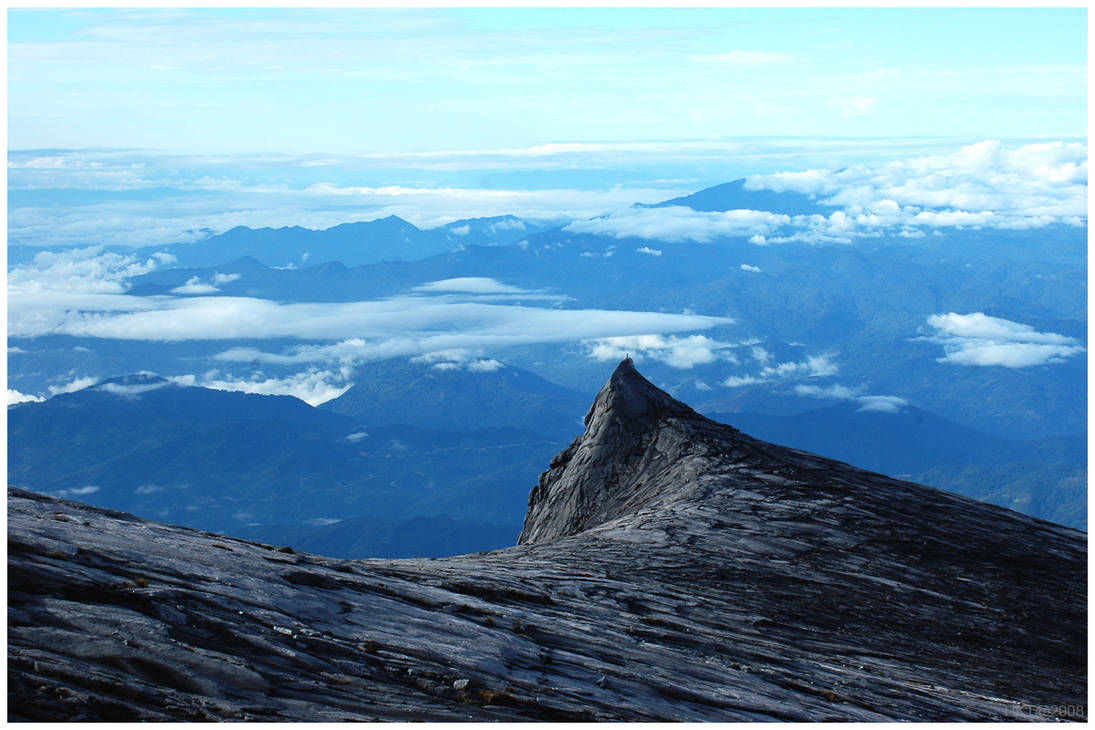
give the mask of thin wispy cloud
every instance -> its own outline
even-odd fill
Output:
[[[785,383],[805,379],[827,378],[836,375],[839,371],[839,366],[835,360],[835,354],[822,354],[809,356],[801,361],[774,362],[770,354],[762,348],[756,347],[754,343],[749,343],[753,359],[763,367],[757,372],[729,376],[721,382],[725,387],[736,388],[768,383]],[[813,388],[819,386],[807,386]]]
[[[903,398],[891,395],[863,395],[860,387],[850,387],[835,383],[827,386],[800,384],[795,387],[795,393],[804,396],[831,400],[852,401],[860,404],[858,412],[900,413],[909,403]]]
[[[523,289],[502,283],[494,279],[486,277],[457,277],[427,283],[414,287],[415,291],[431,293],[448,292],[479,294],[522,294],[533,293]]]
[[[843,96],[833,98],[830,103],[838,109],[841,117],[846,118],[858,117],[868,113],[875,107],[878,101],[877,97],[867,96]]]
[[[93,485],[88,485],[81,487],[58,490],[50,493],[52,496],[64,499],[69,498],[86,496],[100,491],[100,487]]]
[[[82,376],[60,385],[52,385],[48,386],[48,390],[51,395],[57,395],[71,393],[86,389],[95,385],[99,382],[98,378],[91,376]]]
[[[324,369],[310,368],[304,371],[281,377],[267,376],[260,372],[245,378],[237,377],[215,370],[199,375],[192,374],[171,377],[172,381],[180,385],[204,387],[208,389],[266,395],[289,395],[316,406],[340,396],[352,386],[352,371],[345,369]]]
[[[729,322],[726,318],[654,312],[583,309],[568,310],[419,297],[396,297],[382,300],[336,303],[280,303],[256,298],[205,296],[191,298],[84,295],[58,296],[45,301],[35,295],[9,297],[9,335],[23,337],[56,334],[114,339],[168,341],[256,338],[293,338],[305,340],[338,340],[355,336],[389,338],[398,333],[439,340],[464,336],[502,343],[574,341],[609,335],[703,329]]]
[[[795,58],[788,53],[752,50],[733,50],[729,52],[700,57],[704,60],[734,65],[745,65],[749,66],[786,63],[791,62]]]
[[[328,139],[336,152],[397,152],[437,149],[529,148],[562,140],[592,143],[620,134],[620,119],[628,119],[626,142],[651,138],[671,125],[688,138],[807,133],[816,137],[988,133],[1019,138],[1042,134],[1083,134],[1086,49],[1082,8],[1011,10],[896,9],[870,14],[861,9],[715,8],[576,8],[551,10],[523,8],[254,8],[233,10],[133,8],[99,9],[13,10],[9,19],[9,134],[15,148],[64,146],[307,151],[317,137]],[[882,98],[869,114],[841,116],[849,107],[829,106],[831,98]],[[871,83],[870,71],[900,68],[902,84]],[[959,44],[950,36],[957,21],[964,31]],[[445,135],[438,135],[435,119],[447,119]],[[40,35],[52,20],[58,32]],[[530,92],[529,77],[541,82]]]
[[[770,234],[791,223],[791,216],[755,210],[734,210],[722,212],[700,212],[680,205],[660,208],[627,208],[603,217],[568,224],[563,230],[578,233],[587,233],[612,236],[616,238],[637,238],[670,242],[709,242],[717,238],[742,237]]]

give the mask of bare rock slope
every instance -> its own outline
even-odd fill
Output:
[[[503,551],[435,560],[336,560],[161,524],[19,490],[9,490],[9,720],[1021,720],[1086,718],[1086,538],[1082,533],[981,503],[759,441],[700,416],[653,386],[624,360],[592,404],[583,435],[556,458],[533,491],[520,545]]]

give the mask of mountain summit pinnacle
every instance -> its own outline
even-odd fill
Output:
[[[717,429],[723,438],[732,439],[737,430],[710,421],[652,384],[641,375],[630,357],[621,361],[596,397],[584,420],[586,430],[567,449],[556,456],[531,493],[528,512],[518,543],[545,542],[577,533],[671,497],[675,490],[663,489],[666,481],[650,477],[667,469],[679,467],[688,457],[709,451],[701,439],[691,438],[698,430]]]
[[[691,408],[676,400],[644,378],[635,367],[633,361],[629,356],[619,363],[607,382],[598,394],[585,418],[585,424],[588,432],[592,423],[604,421],[606,416],[621,419],[641,417],[660,412],[672,412],[697,415]]]

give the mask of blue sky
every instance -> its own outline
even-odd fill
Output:
[[[194,153],[382,153],[418,151],[519,149],[548,143],[706,140],[747,136],[857,137],[1080,138],[1086,136],[1086,9],[1066,9],[525,9],[332,9],[90,9],[9,11],[9,149],[119,147]]]
[[[581,219],[668,199],[741,177],[816,170],[859,170],[841,184],[891,189],[889,198],[924,204],[891,177],[919,180],[916,190],[945,178],[920,179],[916,170],[949,166],[953,189],[982,185],[987,170],[1014,189],[1049,185],[1011,198],[1015,215],[1071,219],[1086,193],[1086,9],[449,9],[124,9],[8,10],[8,242],[30,246],[115,245],[129,247],[191,240],[238,225],[324,227],[396,214],[424,228],[467,217],[509,214],[545,220]],[[977,213],[1005,202],[994,193],[977,201]]]

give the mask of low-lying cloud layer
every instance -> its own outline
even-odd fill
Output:
[[[570,223],[563,229],[570,232],[612,236],[616,238],[637,238],[677,243],[687,241],[706,243],[718,238],[761,236],[769,235],[790,224],[793,220],[790,216],[755,210],[733,210],[722,212],[700,212],[680,205],[657,208],[627,208],[602,217]]]
[[[449,292],[479,294],[523,294],[528,292],[520,288],[504,284],[494,279],[486,277],[457,277],[431,282],[415,287],[415,291],[431,293],[442,292]]]
[[[416,296],[402,296],[370,301],[327,303],[284,303],[245,297],[204,296],[188,298],[82,294],[59,293],[47,296],[16,293],[9,297],[9,335],[22,337],[55,334],[112,339],[166,341],[273,338],[291,338],[316,341],[363,338],[373,342],[409,339],[422,345],[417,353],[456,347],[500,346],[546,342],[579,341],[598,337],[705,329],[730,322],[726,318],[654,312],[583,309],[553,309]]]
[[[514,149],[463,150],[356,155],[174,155],[135,150],[12,150],[9,154],[9,240],[12,244],[53,247],[89,245],[150,246],[192,241],[239,226],[302,226],[315,229],[397,215],[425,229],[463,218],[513,214],[524,218],[552,220],[585,219],[638,202],[655,203],[726,181],[709,172],[730,168],[754,174],[750,182],[763,187],[799,190],[830,198],[848,186],[858,191],[850,202],[870,213],[868,201],[892,200],[924,209],[938,207],[916,191],[924,188],[961,191],[969,187],[970,156],[952,152],[970,139],[867,139],[853,140],[774,138],[745,141],[707,140],[675,142],[561,143]],[[1087,195],[1074,187],[1086,176],[1086,146],[1046,142],[1050,158],[1035,144],[1005,153],[1010,165],[1033,169],[1035,182],[1013,172],[1018,191],[1040,191],[1038,176],[1056,185],[1047,197]],[[976,213],[1016,208],[994,203],[976,206],[953,196],[944,207]],[[937,167],[931,178],[907,185],[902,181],[924,166],[919,159]],[[492,170],[504,175],[509,188],[483,187],[482,178]],[[702,235],[703,220],[682,222],[682,235]],[[846,110],[862,109],[863,98],[851,96],[839,102]],[[1006,185],[980,181],[1008,199]]]
[[[147,273],[158,268],[172,264],[176,257],[163,251],[142,259],[130,254],[105,252],[102,246],[91,246],[82,248],[59,251],[42,251],[36,254],[30,263],[11,268],[8,272],[8,291],[22,295],[52,292],[68,292],[94,294],[122,294],[128,289],[126,279]]]
[[[352,372],[347,369],[311,369],[284,377],[267,376],[260,372],[245,378],[236,377],[213,370],[201,375],[189,375],[173,377],[172,381],[180,385],[202,387],[217,390],[242,392],[265,395],[290,395],[316,406],[341,395],[352,386],[350,379]]]
[[[244,376],[218,370],[176,377],[176,382],[218,389],[267,394],[291,394],[314,405],[338,396],[351,385],[354,364],[397,357],[426,357],[434,369],[488,372],[503,366],[492,354],[511,346],[543,343],[581,342],[624,337],[673,338],[668,357],[676,362],[707,362],[707,337],[678,338],[674,333],[702,330],[732,322],[724,317],[642,311],[562,308],[570,298],[564,294],[529,290],[487,277],[454,277],[416,286],[404,295],[368,301],[283,303],[265,299],[216,295],[218,286],[239,276],[215,274],[206,279],[193,277],[172,291],[173,295],[128,296],[128,278],[170,263],[171,257],[138,258],[93,248],[41,253],[29,264],[13,268],[8,298],[8,333],[15,338],[60,335],[122,340],[163,342],[295,339],[301,344],[269,350],[259,347],[227,347],[212,359],[225,365],[246,364],[253,369]],[[68,381],[49,386],[50,396],[95,385],[97,379],[69,374]],[[282,368],[307,367],[299,373],[267,375],[254,369],[264,364]],[[46,395],[10,392],[9,402],[34,400]]]
[[[1081,143],[1048,142],[1008,147],[997,141],[988,140],[964,147],[955,153],[918,157],[877,166],[853,165],[836,171],[819,169],[748,177],[747,188],[815,195],[822,203],[840,207],[847,216],[851,232],[864,235],[875,229],[897,229],[910,234],[941,227],[1037,228],[1052,224],[1082,225],[1087,219],[1087,147]]]
[[[1038,332],[1031,326],[977,312],[969,314],[951,313],[930,315],[926,323],[936,331],[924,339],[942,344],[945,354],[938,362],[970,366],[996,366],[1019,368],[1062,362],[1067,358],[1085,351],[1077,339],[1058,334]]]

